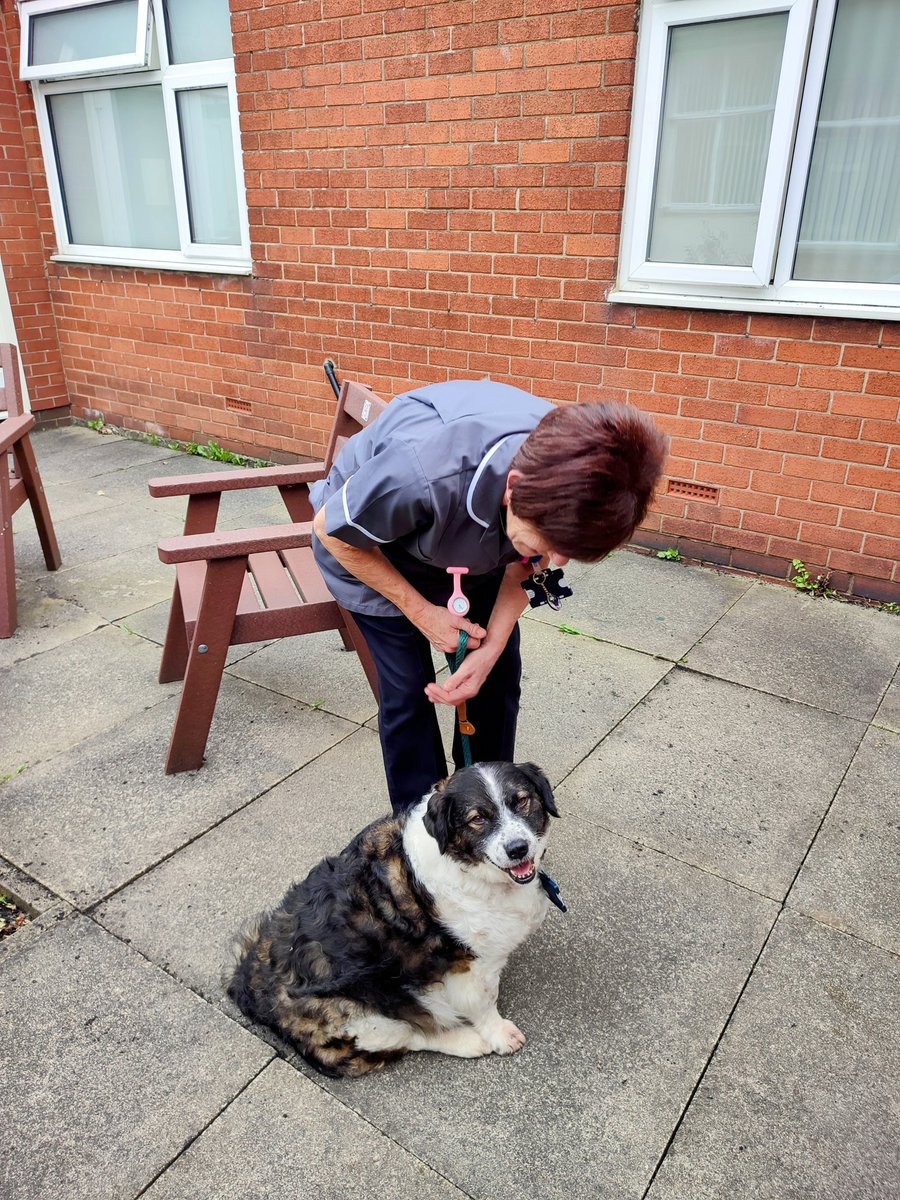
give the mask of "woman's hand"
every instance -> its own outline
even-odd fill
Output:
[[[498,652],[488,646],[483,646],[471,653],[467,653],[459,669],[441,684],[435,682],[427,685],[425,689],[426,694],[432,702],[456,706],[475,697],[480,690],[498,658]]]
[[[450,613],[446,607],[431,604],[426,602],[414,613],[407,614],[412,622],[434,648],[443,653],[455,653],[458,647],[459,632],[464,629],[469,635],[468,646],[473,649],[479,647],[486,636],[486,630],[463,617]]]

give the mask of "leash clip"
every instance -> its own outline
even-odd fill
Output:
[[[538,875],[540,884],[547,894],[551,902],[564,913],[568,912],[568,907],[561,898],[559,885],[544,870],[539,870]]]

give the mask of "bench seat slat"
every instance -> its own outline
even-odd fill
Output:
[[[288,609],[298,607],[302,602],[298,596],[278,553],[273,552],[249,555],[249,566],[266,609]]]
[[[324,603],[333,599],[318,568],[312,548],[304,548],[283,550],[282,555],[299,593],[306,604]]]
[[[199,611],[206,574],[207,564],[203,561],[192,561],[178,564],[176,570],[186,624],[193,626],[196,622]],[[258,612],[260,606],[248,575],[243,582],[237,610],[237,616]]]

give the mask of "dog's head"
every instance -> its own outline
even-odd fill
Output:
[[[437,785],[429,798],[423,820],[425,828],[437,842],[440,852],[466,864],[492,864],[516,883],[527,884],[534,879],[544,849],[550,818],[559,816],[549,782],[541,770],[532,763],[493,762],[462,769]]]

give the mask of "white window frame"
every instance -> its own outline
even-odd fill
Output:
[[[810,281],[791,278],[838,0],[644,0],[637,58],[632,127],[621,240],[619,278],[609,301],[681,307],[897,319],[900,308],[900,285]],[[740,268],[647,262],[670,28],[675,25],[781,11],[790,13],[752,268]]]
[[[127,53],[54,64],[32,65],[29,60],[32,41],[32,24],[34,17],[86,7],[98,6],[104,0],[19,0],[21,28],[20,77],[24,80],[34,80],[73,77],[100,72],[108,73],[142,69],[147,65],[149,52],[151,15],[149,0],[137,0],[134,51]]]
[[[52,260],[157,269],[190,270],[211,273],[249,274],[251,270],[249,226],[233,58],[186,64],[170,64],[164,15],[161,8],[155,21],[158,37],[158,62],[153,69],[132,70],[127,74],[109,72],[104,68],[96,75],[74,79],[31,80],[58,247]],[[96,246],[73,242],[70,238],[63,189],[55,148],[48,98],[58,94],[158,85],[162,92],[180,245],[178,251],[153,248]],[[187,184],[177,109],[178,92],[226,87],[228,92],[241,242],[231,245],[192,242]],[[79,7],[85,0],[51,0],[58,7]],[[161,0],[149,0],[152,19],[153,9]]]

